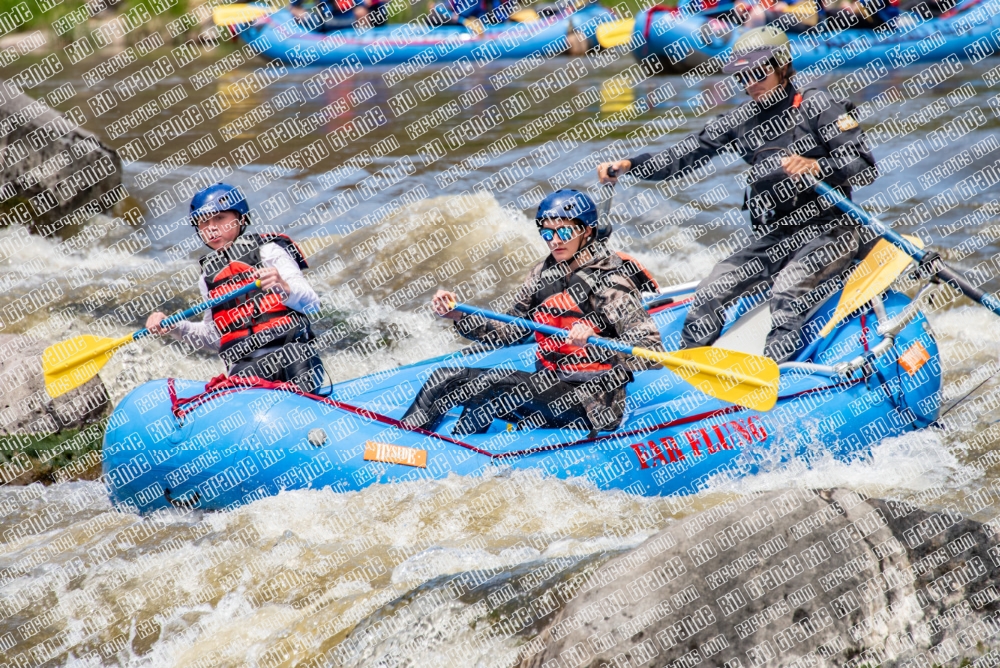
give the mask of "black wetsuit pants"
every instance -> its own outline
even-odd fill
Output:
[[[687,347],[709,346],[720,336],[727,310],[745,296],[770,296],[771,323],[764,354],[780,363],[791,359],[805,344],[800,329],[819,305],[829,296],[843,287],[843,274],[858,253],[859,231],[855,226],[816,225],[802,228],[793,234],[780,229],[759,238],[716,265],[708,277],[700,283],[683,327],[682,339]]]
[[[450,409],[461,404],[465,408],[453,432],[457,435],[485,433],[495,417],[517,424],[519,428],[560,428],[570,426],[586,430],[592,429],[584,407],[576,392],[579,385],[559,381],[553,372],[541,371],[535,373],[497,368],[489,369],[444,367],[434,371],[419,391],[413,403],[404,416],[402,421],[411,426],[435,430]]]
[[[231,365],[228,372],[228,376],[253,376],[276,382],[288,382],[297,385],[303,392],[314,393],[322,386],[324,375],[322,362],[309,342],[293,341],[285,344],[262,348],[238,360]]]

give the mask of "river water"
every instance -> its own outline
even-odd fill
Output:
[[[982,404],[947,432],[931,429],[884,441],[856,462],[788,462],[752,479],[711,490],[686,503],[596,490],[587,484],[495,469],[476,477],[387,485],[352,494],[302,490],[256,501],[231,513],[182,512],[143,519],[114,511],[97,481],[0,488],[0,521],[5,527],[42,516],[46,529],[0,546],[0,665],[271,666],[316,665],[509,666],[538,650],[528,640],[547,599],[571,595],[576,576],[690,512],[751,491],[791,486],[844,486],[875,495],[907,498],[925,508],[951,507],[989,521],[994,515],[969,495],[1000,483],[1000,468],[976,461],[993,447],[1000,412]],[[320,93],[307,81],[317,70],[290,71],[265,89],[248,94],[241,81],[263,62],[241,66],[196,92],[187,78],[219,57],[212,52],[96,119],[86,100],[113,80],[90,87],[83,76],[103,55],[66,69],[31,92],[34,97],[73,92],[55,106],[64,112],[78,105],[91,118],[85,126],[120,148],[186,107],[222,93],[232,106],[125,165],[125,184],[143,220],[103,218],[42,238],[15,226],[0,230],[4,254],[0,308],[29,289],[54,282],[63,294],[47,308],[7,327],[4,333],[33,332],[53,341],[90,330],[122,336],[142,324],[144,293],[167,298],[161,310],[175,309],[197,297],[190,271],[200,251],[185,223],[185,180],[211,169],[244,188],[260,212],[256,222],[284,230],[303,242],[325,310],[318,329],[345,322],[351,332],[348,342],[377,341],[381,349],[360,368],[338,364],[331,350],[327,368],[336,381],[453,351],[463,344],[426,313],[435,286],[458,287],[468,301],[488,305],[514,287],[544,250],[529,216],[542,195],[557,186],[592,187],[597,153],[608,158],[635,154],[629,135],[655,119],[673,119],[650,139],[662,147],[705,121],[691,110],[718,78],[688,86],[681,77],[642,77],[630,57],[609,61],[553,59],[496,86],[509,62],[493,62],[396,117],[400,93],[441,68],[431,66],[390,87],[388,68],[369,68]],[[984,74],[997,63],[989,58],[918,96],[876,111],[866,125],[927,110],[913,133],[887,139],[874,150],[886,173],[856,198],[884,204],[882,218],[893,222],[995,158],[996,102]],[[733,232],[742,194],[734,179],[739,166],[716,163],[717,173],[669,198],[648,183],[619,189],[613,212],[621,243],[667,284],[698,279],[719,259],[714,245]],[[959,396],[992,373],[1000,340],[997,316],[960,299],[929,314],[943,353],[947,397]],[[224,370],[216,359],[146,340],[117,355],[100,373],[115,402],[142,381],[167,376],[208,379]],[[901,230],[920,233],[965,270],[998,253],[993,215],[949,227],[994,199],[987,191]],[[914,140],[979,107],[986,123],[909,167],[891,159]],[[381,114],[387,121],[305,169],[288,159],[349,120],[360,126]],[[546,158],[546,142],[584,120],[593,135],[554,160]],[[683,225],[649,226],[691,200],[713,193],[720,199]],[[929,186],[927,170],[976,145],[977,163]],[[921,71],[913,65],[856,92],[854,102],[872,101]],[[541,102],[533,102],[532,86],[571,66],[576,80]],[[115,137],[113,123],[154,100],[163,108],[155,118]],[[308,133],[260,136],[263,129],[302,127],[325,108],[339,114]],[[233,122],[268,100],[275,114],[256,127],[236,131]],[[242,166],[233,150],[252,139],[262,155]],[[415,136],[419,120],[449,108],[456,114]],[[211,135],[218,146],[192,158],[191,144]],[[492,176],[496,187],[482,194],[475,185]],[[134,321],[116,320],[123,307]],[[28,60],[0,73],[8,77]]]

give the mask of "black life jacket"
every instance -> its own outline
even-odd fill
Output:
[[[810,115],[802,106],[818,89],[808,88],[802,91],[792,91],[791,108],[800,110],[797,121],[783,134],[770,140],[767,144],[756,149],[750,161],[752,169],[758,170],[753,183],[745,190],[742,210],[750,210],[751,222],[755,229],[766,229],[769,218],[778,219],[788,214],[809,199],[815,199],[816,195],[810,190],[796,193],[789,199],[778,194],[776,189],[783,186],[786,196],[792,189],[789,178],[779,164],[779,160],[787,153],[787,147],[796,143],[808,135],[812,135],[818,147],[824,144],[820,130],[818,114]],[[848,199],[851,195],[851,187],[845,184],[836,188]],[[854,105],[849,100],[845,104],[847,114],[854,116]]]
[[[532,299],[532,318],[537,322],[569,331],[576,322],[585,321],[602,337],[615,338],[619,335],[613,324],[593,308],[591,297],[606,284],[607,275],[618,274],[627,278],[638,292],[656,292],[660,288],[651,273],[637,260],[622,252],[616,254],[622,265],[612,270],[581,267],[568,276],[540,281]],[[591,347],[581,347],[571,344],[565,337],[552,337],[536,332],[538,363],[540,367],[569,374],[585,374],[605,372],[612,367],[608,361],[613,355],[605,354]],[[556,264],[550,255],[546,260],[542,276]]]
[[[259,335],[252,349],[259,349],[281,337],[290,340],[304,331],[307,339],[311,337],[311,330],[306,316],[285,306],[280,295],[272,292],[253,291],[212,308],[212,317],[221,336],[220,355],[225,359],[229,350],[252,335]],[[283,234],[247,234],[239,237],[226,249],[210,253],[199,259],[210,299],[236,290],[254,280],[254,271],[262,267],[260,247],[267,243],[275,243],[289,254],[302,270],[308,268],[304,255],[292,239]],[[273,336],[258,333],[273,330]],[[236,357],[243,357],[248,351]]]

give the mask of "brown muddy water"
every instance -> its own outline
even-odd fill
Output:
[[[923,507],[975,510],[966,499],[978,491],[1000,489],[1000,468],[976,461],[994,447],[1000,413],[986,403],[950,434],[931,429],[884,441],[857,462],[793,461],[755,478],[708,491],[689,504],[597,490],[589,484],[491,468],[481,476],[380,486],[356,493],[299,491],[259,500],[230,513],[174,512],[143,519],[113,510],[99,481],[0,488],[0,523],[7,528],[32,519],[41,529],[17,540],[0,540],[0,666],[223,666],[357,665],[362,666],[510,666],[538,649],[529,641],[545,597],[572,595],[573,576],[640,542],[684,514],[751,490],[838,486],[909,499]],[[185,179],[212,168],[246,190],[268,224],[303,240],[315,270],[307,274],[324,302],[319,329],[347,322],[354,342],[375,336],[385,345],[359,369],[328,365],[335,382],[452,351],[462,345],[443,324],[427,316],[427,301],[436,286],[462,286],[470,302],[488,304],[510,290],[545,251],[529,218],[541,196],[557,186],[594,187],[593,166],[599,159],[634,155],[630,135],[655,119],[675,119],[652,134],[653,145],[665,145],[702,126],[688,104],[719,79],[688,86],[681,77],[640,77],[630,56],[606,64],[589,59],[547,61],[497,89],[493,84],[511,62],[493,62],[396,117],[394,95],[442,68],[433,65],[390,87],[386,68],[370,68],[318,94],[309,82],[317,70],[291,71],[267,88],[250,94],[241,81],[264,63],[243,65],[196,92],[186,79],[218,58],[212,52],[96,119],[86,101],[143,64],[136,64],[95,87],[83,75],[108,54],[96,54],[29,91],[34,96],[59,95],[58,110],[80,107],[91,117],[85,126],[119,149],[190,105],[223,94],[232,106],[142,156],[126,151],[125,186],[145,210],[137,226],[106,218],[43,239],[15,226],[0,230],[0,241],[18,249],[0,262],[0,309],[36,286],[53,283],[63,294],[46,308],[5,329],[4,333],[36,332],[56,341],[100,325],[107,335],[124,335],[142,324],[142,295],[160,294],[166,311],[195,300],[196,287],[164,295],[158,288],[195,263],[200,249],[186,223]],[[719,164],[716,174],[668,199],[650,183],[619,190],[613,212],[623,244],[668,284],[698,279],[719,259],[713,244],[734,231],[742,198],[734,179],[740,166]],[[972,165],[925,188],[927,170],[975,144],[998,147],[995,92],[982,77],[997,61],[988,59],[918,97],[887,107],[867,123],[945,108],[941,117],[925,112],[917,137],[978,106],[988,120],[956,144],[908,168],[900,164],[856,197],[885,204],[882,219],[894,221],[979,168]],[[961,300],[929,315],[943,354],[948,396],[958,396],[994,371],[1000,344],[1000,322],[983,309]],[[167,376],[208,379],[224,370],[219,360],[147,339],[116,356],[100,373],[115,402],[142,381]],[[953,225],[995,197],[986,192],[903,231],[921,231],[962,268],[970,269],[999,253],[994,217]],[[305,169],[288,159],[334,129],[380,116],[387,121]],[[422,241],[474,224],[477,230],[438,252],[419,255],[388,278],[371,273]],[[683,225],[666,225],[648,234],[648,224],[719,187],[724,196]],[[546,143],[584,120],[601,135],[548,162]],[[537,83],[576,62],[576,79],[549,98],[515,113]],[[920,70],[912,66],[856,93],[855,103],[873,99]],[[237,120],[268,100],[275,113],[265,123],[240,131]],[[876,158],[886,160],[913,140],[904,134],[877,147]],[[138,253],[124,254],[115,243],[139,233],[148,241]],[[475,185],[491,176],[520,182],[479,194]],[[155,116],[129,130],[123,120],[156,103]],[[253,139],[260,155],[243,166],[236,151]],[[348,188],[371,194],[346,210]],[[131,303],[135,320],[121,325],[116,313]],[[0,74],[7,78],[29,62],[23,59]],[[988,504],[976,518],[991,521],[995,512]],[[334,119],[306,122],[326,108]]]

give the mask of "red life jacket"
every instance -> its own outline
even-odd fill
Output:
[[[269,330],[274,330],[273,336],[258,335],[259,342],[254,344],[253,349],[258,349],[281,337],[305,330],[309,333],[308,320],[304,315],[285,306],[280,295],[272,292],[255,291],[212,308],[212,317],[221,336],[219,353],[225,358],[226,352],[248,337]],[[241,235],[231,246],[220,252],[213,252],[201,258],[202,273],[211,298],[236,290],[254,280],[254,270],[263,267],[259,247],[267,243],[275,243],[289,254],[302,270],[308,267],[301,251],[292,239],[282,234]],[[243,357],[249,350],[236,357]]]
[[[569,276],[549,282],[541,281],[533,297],[533,321],[566,330],[570,330],[575,323],[585,321],[602,337],[615,338],[619,335],[613,324],[591,306],[591,295],[601,287],[609,274],[619,274],[628,278],[638,292],[656,292],[659,288],[652,274],[635,259],[623,252],[615,252],[623,263],[614,270],[579,269]],[[550,337],[536,332],[538,364],[543,368],[573,374],[587,374],[608,371],[612,365],[607,361],[612,355],[591,347],[575,346],[562,337]],[[554,265],[549,257],[546,261],[546,269]]]

